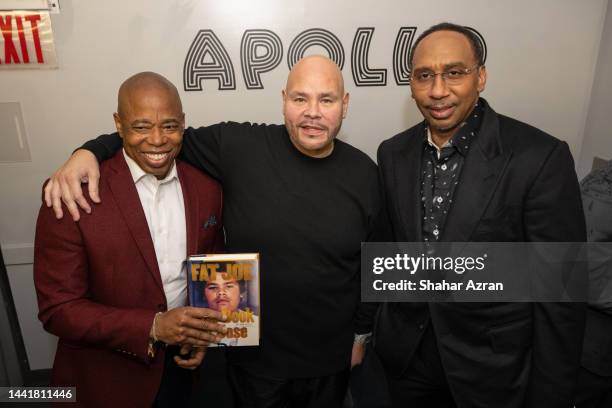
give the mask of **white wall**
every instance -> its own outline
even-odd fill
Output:
[[[218,92],[216,82],[206,81],[202,92],[181,92],[188,122],[195,125],[225,120],[282,122],[280,93],[287,73],[286,53],[292,39],[303,30],[318,27],[332,31],[342,42],[346,55],[344,72],[352,103],[340,137],[373,156],[381,141],[421,120],[409,94],[409,87],[395,85],[392,69],[392,52],[398,29],[403,26],[416,26],[418,34],[430,25],[447,20],[474,27],[485,37],[489,51],[487,65],[490,78],[484,95],[497,111],[533,124],[568,142],[575,156],[580,150],[607,4],[607,0],[576,1],[572,0],[506,1],[475,0],[426,2],[398,0],[381,1],[321,0],[284,1],[278,0],[108,1],[100,2],[62,0],[62,13],[52,17],[60,69],[44,71],[0,71],[0,102],[21,102],[32,159],[32,163],[0,164],[0,185],[4,194],[0,204],[0,240],[7,260],[30,256],[42,182],[84,139],[113,129],[112,115],[116,102],[116,90],[123,79],[138,71],[153,70],[165,75],[182,89],[183,64],[188,49],[198,29],[213,29],[230,54],[236,74],[237,90]],[[29,258],[23,266],[9,266],[9,273],[32,368],[42,368],[51,366],[54,339],[44,334],[37,322]],[[240,68],[240,41],[245,29],[270,29],[281,37],[284,49],[283,60],[275,70],[263,75],[265,90],[246,90]],[[388,68],[387,87],[356,87],[351,76],[351,47],[357,27],[375,27],[369,58],[371,68]],[[608,18],[607,45],[611,43]],[[610,61],[604,68],[610,73]]]
[[[589,105],[585,134],[578,167],[578,173],[581,179],[591,170],[593,158],[597,157],[608,160],[612,160],[612,128],[611,124],[612,106],[612,6],[608,5],[605,22],[593,86],[592,95]]]

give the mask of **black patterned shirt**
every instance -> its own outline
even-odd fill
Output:
[[[442,148],[438,148],[433,142],[428,126],[424,126],[424,149],[422,162],[421,185],[422,214],[423,218],[422,227],[423,241],[438,241],[442,234],[447,215],[450,210],[456,185],[460,179],[461,170],[473,139],[477,136],[482,117],[482,104],[478,102],[466,121],[462,124],[460,128]]]

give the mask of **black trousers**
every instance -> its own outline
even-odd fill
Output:
[[[349,368],[333,375],[321,377],[291,379],[271,378],[258,375],[238,366],[230,364],[228,368],[229,379],[239,408],[341,408],[347,391],[349,376]]]
[[[366,346],[366,352],[362,363],[351,370],[350,379],[350,391],[352,399],[352,408],[390,408],[391,404],[385,371],[376,353],[373,349],[370,342]]]
[[[406,372],[399,378],[388,377],[388,382],[393,408],[452,408],[456,407],[447,382],[445,373],[441,362],[436,338],[431,323],[427,328]]]
[[[174,356],[179,355],[179,346],[167,346],[165,356],[164,369],[160,386],[152,408],[161,408],[188,407],[193,386],[193,371],[179,367],[174,361]]]
[[[594,373],[581,367],[579,377],[576,400],[575,404],[576,408],[608,408],[612,407],[612,377],[601,376]]]

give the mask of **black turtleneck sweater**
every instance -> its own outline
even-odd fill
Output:
[[[358,311],[360,295],[360,247],[362,242],[381,239],[375,229],[379,222],[381,208],[376,165],[369,157],[353,147],[337,139],[330,157],[316,159],[302,154],[294,147],[284,126],[227,122],[197,129],[189,128],[185,131],[181,159],[210,174],[222,183],[224,196],[223,220],[226,233],[226,248],[228,252],[259,252],[261,261],[261,339],[259,347],[244,347],[231,349],[228,357],[231,363],[240,365],[267,376],[286,378],[312,377],[328,375],[349,367],[353,333],[371,332],[371,308],[363,307]],[[115,134],[100,137],[83,145],[101,160],[105,160],[121,147],[121,139]]]

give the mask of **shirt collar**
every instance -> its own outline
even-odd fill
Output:
[[[145,177],[150,176],[161,184],[171,181],[175,179],[178,179],[176,167],[176,161],[173,161],[172,165],[168,173],[164,179],[159,180],[151,174],[147,173],[126,153],[125,149],[122,149],[123,154],[128,166],[130,173],[135,184]]]
[[[439,155],[442,148],[454,146],[458,152],[464,156],[467,155],[471,141],[476,135],[481,123],[483,114],[483,105],[479,97],[472,111],[466,120],[461,124],[459,129],[449,140],[445,145],[440,148],[433,142],[428,124],[425,121],[426,140],[429,146],[435,148]]]
[[[432,138],[430,130],[428,126],[426,126],[425,129],[426,134],[427,138],[427,142],[430,146],[434,148],[435,148],[439,153],[442,148],[448,147],[452,145],[451,140],[447,141],[442,147],[438,147],[434,142]]]

